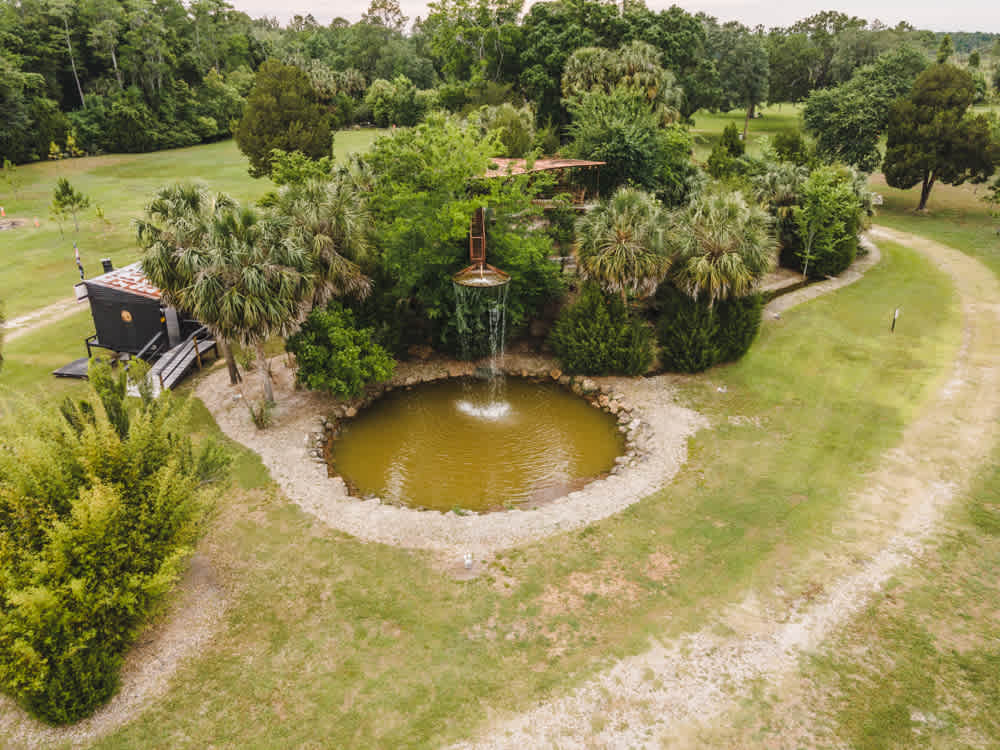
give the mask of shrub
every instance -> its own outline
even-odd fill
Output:
[[[373,341],[371,328],[358,329],[355,325],[353,313],[334,302],[325,309],[313,309],[299,331],[288,339],[286,349],[296,355],[298,366],[296,377],[298,382],[313,390],[324,390],[341,397],[352,397],[360,394],[368,383],[384,381],[391,377],[394,367],[394,360],[384,349]]]
[[[666,370],[693,373],[702,371],[717,363],[720,357],[716,341],[718,329],[718,322],[705,299],[695,301],[668,283],[661,285],[657,295],[657,304],[660,309],[660,316],[657,322],[657,335],[660,345],[660,363]]]
[[[59,408],[24,406],[6,417],[0,436],[0,686],[32,712],[50,722],[73,722],[89,714],[115,691],[123,653],[180,574],[209,498],[208,484],[221,475],[228,460],[216,444],[205,442],[198,449],[187,435],[187,410],[167,391],[154,401],[147,393],[137,406],[123,405],[126,372],[112,373],[108,365],[91,366],[91,378],[104,384],[87,399],[75,403],[68,400]]]
[[[735,123],[730,122],[724,129],[719,144],[730,156],[737,158],[744,155],[745,151],[745,145],[738,128]]]
[[[813,157],[809,146],[799,129],[789,131],[781,131],[774,136],[773,145],[775,154],[781,161],[793,163],[800,166],[806,166],[812,163]]]
[[[734,361],[742,357],[749,349],[759,332],[763,306],[762,294],[756,293],[743,297],[727,299],[716,303],[714,310],[717,327],[715,341],[718,351],[718,363]]]
[[[847,269],[856,257],[859,233],[866,219],[865,205],[868,199],[863,186],[858,186],[853,172],[848,167],[821,167],[812,173],[803,186],[801,204],[794,209],[795,228],[800,242],[796,252],[797,268],[812,278],[835,276]]]
[[[565,308],[556,321],[549,338],[549,342],[566,372],[596,375],[618,373],[637,375],[646,371],[652,361],[652,331],[644,322],[630,316],[622,300],[617,296],[606,296],[596,284],[586,284],[577,301]]]
[[[659,315],[656,330],[661,349],[660,362],[666,370],[691,373],[701,372],[716,364],[737,360],[748,351],[759,331],[763,302],[760,294],[718,301],[710,306],[706,299],[694,300],[666,282],[658,290],[656,299]]]

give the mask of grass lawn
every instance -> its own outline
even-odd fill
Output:
[[[488,577],[456,583],[427,555],[359,542],[320,525],[281,496],[253,456],[240,449],[236,488],[228,493],[202,546],[233,594],[225,626],[210,647],[180,670],[168,694],[129,725],[98,742],[99,747],[198,746],[282,746],[429,747],[467,735],[495,708],[521,708],[580,681],[617,657],[644,649],[651,635],[668,636],[696,626],[744,589],[770,579],[826,542],[825,532],[863,473],[898,439],[901,429],[942,374],[957,342],[958,319],[950,284],[928,263],[910,251],[887,244],[884,262],[858,284],[794,310],[768,326],[746,360],[699,377],[678,379],[682,397],[718,423],[692,440],[690,460],[670,488],[599,524],[507,553],[493,562]],[[887,333],[888,299],[906,306],[913,327]],[[204,434],[217,432],[207,415],[198,411],[195,423]],[[651,572],[650,560],[670,560],[667,571]],[[733,425],[726,417],[737,414],[757,419]]]
[[[8,317],[17,316],[72,295],[72,285],[80,279],[74,262],[73,241],[77,241],[86,273],[94,276],[100,272],[100,258],[110,257],[117,267],[132,262],[139,256],[130,221],[141,216],[144,206],[160,186],[181,180],[203,180],[213,190],[227,192],[243,202],[254,201],[274,186],[268,179],[253,180],[247,173],[247,161],[231,140],[205,145],[146,154],[110,155],[37,163],[17,168],[24,181],[17,194],[0,194],[0,202],[9,217],[28,220],[28,225],[0,233],[0,300]],[[59,177],[63,177],[92,200],[81,219],[79,233],[75,232],[72,220],[63,227],[64,235],[49,214],[52,192]],[[334,145],[337,157],[369,147],[378,131],[370,130],[338,131]],[[104,211],[104,221],[95,216],[98,205]],[[36,229],[31,222],[36,216],[42,225]]]
[[[801,128],[801,106],[785,103],[765,106],[760,110],[764,116],[750,120],[747,142],[748,152],[753,155],[760,155],[760,140],[763,136],[772,138],[778,133]],[[707,111],[699,111],[693,117],[694,123],[691,129],[695,146],[695,158],[700,162],[706,161],[713,147],[720,137],[723,129],[730,123],[734,123],[742,134],[744,124],[745,110],[734,110],[729,112],[712,113]]]
[[[991,216],[988,205],[981,198],[986,193],[985,186],[968,184],[957,186],[938,184],[933,188],[926,212],[918,213],[914,210],[919,202],[919,187],[904,191],[888,187],[881,174],[873,175],[870,182],[874,190],[883,195],[885,204],[878,210],[876,221],[896,229],[919,234],[956,248],[979,259],[1000,276],[1000,218]]]
[[[235,444],[234,484],[221,501],[200,547],[229,593],[230,607],[218,636],[175,675],[167,693],[128,724],[97,742],[97,747],[432,747],[473,734],[494,709],[522,709],[577,684],[621,656],[642,651],[651,636],[669,637],[699,626],[751,587],[766,593],[779,579],[797,597],[830,572],[802,563],[830,545],[829,528],[862,480],[945,376],[961,336],[955,293],[946,277],[914,251],[884,242],[883,260],[858,283],[789,311],[764,326],[760,338],[745,359],[700,376],[675,379],[680,398],[714,422],[691,441],[688,462],[670,486],[611,519],[506,553],[491,563],[488,574],[470,582],[455,582],[429,554],[359,542],[316,521],[282,496],[255,455]],[[834,650],[809,667],[812,675],[839,686],[817,709],[857,746],[884,747],[897,736],[901,692],[923,690],[915,680],[945,662],[923,646],[923,636],[900,638],[914,623],[928,629],[944,607],[943,623],[969,621],[975,644],[968,657],[944,653],[959,688],[934,694],[971,713],[991,738],[1000,697],[993,654],[1000,601],[991,573],[1000,562],[1000,520],[995,519],[1000,475],[984,473],[982,491],[970,500],[968,522],[941,563],[909,572],[904,620],[875,603],[871,619],[851,624],[872,638],[870,662]],[[243,160],[230,142],[140,157],[111,157],[36,165],[24,171],[38,174],[21,210],[43,210],[58,170],[81,167],[71,181],[94,198],[117,195],[124,206],[111,231],[123,254],[132,247],[127,222],[161,183],[198,173],[206,154],[218,157],[207,182],[248,200],[267,188],[246,176]],[[83,383],[53,379],[47,372],[79,355],[92,323],[84,311],[5,345],[0,390],[33,395],[82,392]],[[76,276],[71,259],[26,242],[10,251],[39,280],[50,266],[63,275],[45,301],[22,290],[24,275],[0,268],[0,291],[15,314],[66,295]],[[788,105],[751,123],[751,142],[796,124],[797,111]],[[949,241],[928,231],[888,195],[879,222]],[[742,114],[695,116],[705,155],[729,117],[742,127]],[[949,243],[987,259],[978,246],[985,210]],[[195,403],[191,428],[201,436],[222,437],[206,409]],[[907,310],[903,325],[890,335],[886,323],[895,305]],[[0,746],[12,743],[0,727]]]

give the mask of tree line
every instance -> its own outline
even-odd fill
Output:
[[[261,65],[269,57],[302,70],[333,128],[357,122],[412,125],[432,107],[467,112],[484,105],[530,105],[537,127],[549,127],[560,136],[572,117],[562,84],[568,64],[601,64],[596,55],[580,61],[579,49],[613,50],[640,42],[651,46],[677,86],[676,111],[685,119],[700,109],[745,109],[748,120],[762,102],[803,101],[813,92],[847,84],[857,71],[903,45],[931,57],[943,37],[902,23],[893,27],[833,11],[818,13],[785,28],[754,28],[673,7],[657,12],[636,1],[619,5],[605,0],[556,0],[533,5],[525,14],[521,0],[436,0],[425,18],[407,19],[395,0],[374,0],[356,24],[340,18],[323,27],[310,16],[297,16],[284,28],[273,19],[253,19],[220,0],[0,0],[0,157],[17,163],[81,152],[143,151],[188,145],[230,136]],[[988,92],[991,72],[979,60],[1000,57],[1000,36],[964,32],[948,37],[956,55],[969,60],[980,97]]]

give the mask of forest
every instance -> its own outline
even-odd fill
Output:
[[[153,151],[227,138],[234,133],[261,65],[270,58],[298,68],[309,78],[308,96],[320,107],[331,130],[354,124],[413,125],[434,108],[468,115],[483,106],[512,105],[497,117],[531,119],[533,127],[548,136],[539,144],[550,151],[567,139],[574,103],[564,86],[601,68],[600,56],[626,47],[642,57],[645,43],[665,75],[662,100],[685,121],[697,110],[745,109],[748,119],[762,103],[803,102],[811,93],[849,84],[854,74],[886,53],[906,48],[932,60],[946,35],[901,24],[894,27],[832,11],[817,13],[786,28],[751,28],[673,7],[655,13],[636,0],[619,5],[599,0],[559,0],[537,3],[524,13],[521,0],[436,0],[426,18],[407,19],[394,0],[374,0],[356,24],[340,18],[323,27],[307,14],[282,27],[275,19],[253,19],[221,0],[1,0],[0,5],[0,157],[15,164],[85,154]],[[953,59],[971,70],[980,102],[999,84],[1000,34],[956,33],[947,36]]]

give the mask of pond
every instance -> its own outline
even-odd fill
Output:
[[[387,502],[443,511],[457,509],[491,511],[514,507],[529,507],[560,497],[613,468],[616,457],[624,451],[624,442],[613,417],[558,385],[508,377],[504,380],[450,379],[392,391],[347,423],[329,453],[332,467],[359,494],[377,496]]]

